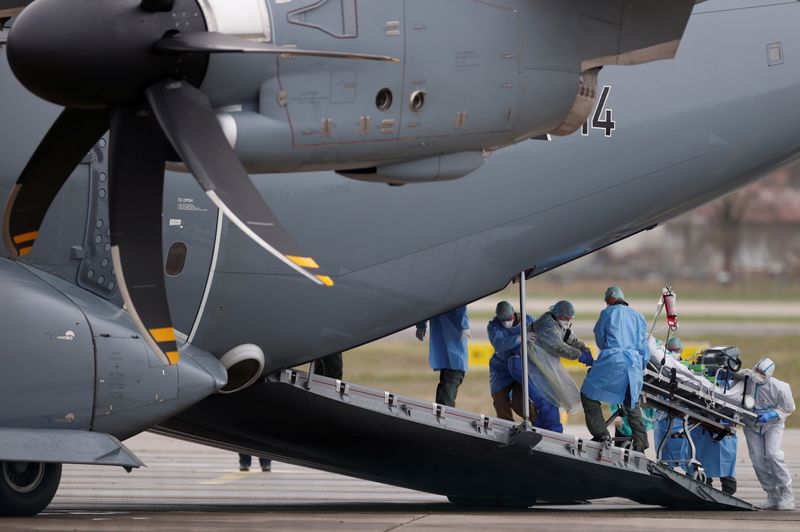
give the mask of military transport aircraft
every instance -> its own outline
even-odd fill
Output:
[[[665,505],[738,505],[737,500],[673,478],[633,452],[612,460],[590,444],[550,434],[519,435],[499,421],[480,416],[470,438],[434,404],[431,423],[389,392],[379,394],[383,412],[369,412],[343,382],[327,382],[336,395],[328,398],[297,372],[278,371],[368,342],[503,288],[518,271],[541,273],[653,226],[755,179],[800,153],[800,38],[798,1],[472,0],[38,0],[31,2],[1,0],[0,17],[15,15],[0,36],[0,193],[7,258],[0,259],[0,514],[32,514],[46,507],[58,487],[62,463],[142,465],[119,441],[148,429],[218,446],[448,495],[454,501],[530,503],[618,495]],[[490,487],[485,476],[508,467],[530,467],[553,480],[548,489],[509,481]],[[692,496],[668,495],[668,482],[683,482]],[[450,464],[437,459],[443,448],[463,458]],[[244,417],[256,411],[258,424]]]

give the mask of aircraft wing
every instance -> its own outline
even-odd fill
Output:
[[[580,5],[583,14],[582,21],[581,57],[584,71],[605,65],[634,65],[658,60],[674,58],[695,4],[705,0],[581,0]]]
[[[0,0],[0,18],[4,18],[14,16],[20,13],[25,7],[33,2],[33,0]]]

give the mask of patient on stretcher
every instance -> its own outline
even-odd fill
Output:
[[[664,346],[659,344],[653,336],[650,336],[648,343],[650,358],[650,362],[663,376],[669,376],[674,368],[676,372],[676,378],[683,383],[693,383],[706,393],[713,393],[732,399],[741,399],[744,388],[744,384],[740,381],[736,381],[734,385],[730,387],[716,386],[705,377],[692,371],[678,360],[667,354]]]

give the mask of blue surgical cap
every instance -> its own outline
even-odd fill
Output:
[[[508,301],[502,301],[497,304],[496,309],[496,317],[502,321],[507,321],[513,317],[514,310],[512,306]]]
[[[604,299],[611,297],[624,301],[625,297],[622,289],[616,286],[608,287],[605,293]]]
[[[551,309],[552,313],[556,316],[565,316],[570,318],[574,317],[575,313],[575,309],[571,302],[563,300],[556,303]]]
[[[682,342],[679,337],[670,337],[666,344],[666,348],[671,351],[682,350],[683,346]]]

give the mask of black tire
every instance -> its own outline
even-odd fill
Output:
[[[52,463],[0,462],[0,517],[17,517],[32,516],[38,514],[50,504],[59,486],[62,469],[62,465]]]

